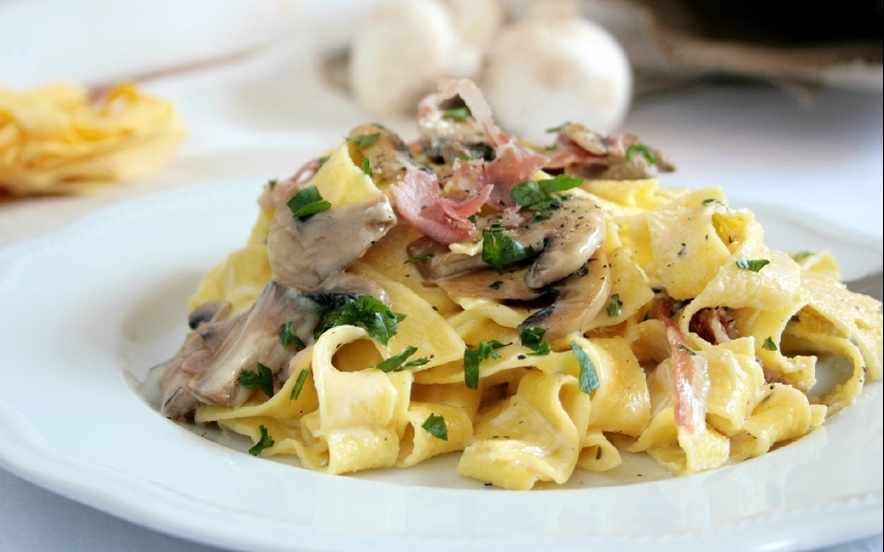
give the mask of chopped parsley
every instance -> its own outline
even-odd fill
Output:
[[[267,428],[263,425],[259,425],[260,434],[260,438],[256,444],[248,450],[249,453],[254,456],[259,456],[263,450],[272,447],[275,443],[272,437],[268,433]]]
[[[319,165],[321,166],[323,165],[329,160],[330,156],[326,155],[318,158]]]
[[[560,206],[563,198],[553,194],[580,186],[583,182],[583,178],[576,178],[561,174],[553,178],[536,181],[530,181],[519,183],[512,188],[511,195],[514,201],[521,206],[534,211],[546,211],[556,209]]]
[[[620,295],[616,293],[611,295],[607,308],[607,315],[612,318],[620,316],[622,309],[622,301],[619,296]]]
[[[434,257],[434,253],[423,254],[425,255],[414,256],[409,258],[404,261],[404,264],[412,264],[423,261],[428,260]]]
[[[801,261],[806,259],[815,255],[816,253],[812,251],[802,251],[796,253],[792,255],[793,260],[797,261]]]
[[[268,186],[270,190],[273,190],[278,183],[278,179],[271,179],[269,180],[268,181]]]
[[[372,367],[385,372],[392,372],[412,367],[423,366],[430,361],[423,357],[410,361],[405,361],[417,351],[417,347],[409,345],[398,354],[389,358]]]
[[[533,248],[523,246],[508,236],[505,229],[500,224],[493,224],[483,230],[483,241],[482,260],[494,268],[500,274],[504,266],[513,262],[528,259],[534,256]]]
[[[372,171],[370,159],[366,157],[362,157],[362,169],[363,173],[367,176],[372,177]]]
[[[547,133],[556,133],[560,131],[565,127],[571,124],[571,123],[567,121],[556,127],[547,128],[545,131]]]
[[[687,353],[688,355],[692,356],[696,356],[697,353],[683,344],[679,344],[678,349],[683,351]]]
[[[762,347],[767,350],[772,351],[776,351],[778,350],[777,346],[773,341],[771,337],[769,337],[771,336],[767,337],[763,343]]]
[[[504,282],[500,280],[499,280],[492,282],[488,287],[494,290],[499,290],[503,284]]]
[[[636,153],[639,153],[645,157],[650,164],[658,164],[658,159],[654,152],[647,146],[639,142],[627,146],[625,152],[625,156],[626,161],[633,161]]]
[[[242,370],[237,380],[245,387],[250,388],[257,387],[269,397],[272,397],[274,393],[273,378],[271,370],[267,366],[257,361],[257,371],[246,370]]]
[[[471,114],[470,110],[465,106],[456,108],[448,109],[443,111],[443,117],[449,119],[461,121],[465,121]]]
[[[496,359],[501,356],[494,350],[504,345],[495,339],[489,342],[480,342],[475,350],[467,348],[464,351],[464,376],[466,386],[472,389],[478,389],[479,375],[479,364],[484,360],[491,358]]]
[[[292,321],[286,321],[281,326],[279,332],[279,338],[282,345],[287,346],[294,345],[299,349],[305,349],[306,346],[297,334]]]
[[[306,369],[302,369],[298,376],[290,396],[290,400],[294,401],[298,398],[308,375],[308,371]]]
[[[523,345],[533,350],[535,355],[547,355],[551,353],[551,347],[548,341],[545,341],[543,338],[547,330],[545,328],[537,327],[523,327],[520,332],[520,340]]]
[[[721,201],[715,198],[707,198],[702,201],[702,205],[715,204],[724,205]]]
[[[600,384],[595,366],[587,354],[573,339],[570,343],[571,348],[578,362],[579,370],[578,384],[580,391],[588,394],[599,388]]]
[[[398,332],[398,323],[405,318],[404,314],[394,312],[382,302],[369,295],[361,295],[337,308],[330,310],[325,316],[316,334],[316,338],[329,329],[343,325],[361,325],[373,339],[386,346],[390,338]]]
[[[770,261],[766,259],[755,259],[751,260],[745,259],[741,259],[734,262],[739,269],[748,270],[754,272],[758,272],[764,267],[770,263]]]
[[[372,134],[366,134],[352,137],[348,137],[347,140],[355,144],[361,148],[370,146],[377,142],[380,136],[380,133],[374,133]]]
[[[433,436],[444,441],[448,441],[448,428],[443,416],[441,416],[431,413],[427,420],[423,423],[421,427]]]
[[[309,219],[314,214],[327,210],[331,208],[330,202],[324,200],[315,186],[311,185],[306,187],[293,196],[287,203],[294,217],[302,221]]]

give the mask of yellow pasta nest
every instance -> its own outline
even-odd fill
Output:
[[[20,92],[0,89],[0,192],[14,196],[76,193],[93,186],[130,179],[147,174],[160,168],[167,162],[185,135],[184,128],[170,103],[142,93],[132,83],[120,83],[93,102],[87,89],[73,84],[61,84]]]

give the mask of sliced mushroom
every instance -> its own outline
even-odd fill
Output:
[[[598,249],[592,257],[577,271],[551,286],[555,299],[551,305],[535,312],[523,321],[519,326],[520,331],[527,327],[538,327],[547,329],[544,338],[550,341],[580,330],[587,326],[604,305],[610,290],[609,268],[604,250]]]
[[[397,134],[386,128],[376,124],[365,124],[354,128],[349,135],[350,139],[378,134],[378,139],[369,145],[361,146],[357,145],[363,156],[369,160],[373,176],[379,180],[386,182],[395,182],[407,172],[416,170],[425,171],[430,170],[416,161],[406,145]]]
[[[244,370],[256,371],[259,362],[269,368],[273,375],[286,367],[298,349],[281,344],[279,335],[281,326],[286,322],[291,322],[298,337],[306,344],[313,343],[313,333],[327,312],[361,295],[370,295],[387,304],[391,301],[389,295],[379,284],[364,277],[346,273],[341,273],[326,280],[314,290],[303,292],[275,281],[270,282],[249,311],[242,316],[205,368],[188,381],[188,389],[199,402],[234,407],[241,405],[251,394],[252,390],[243,386],[238,380]]]
[[[282,368],[296,351],[293,347],[282,345],[279,336],[280,328],[287,321],[291,321],[298,336],[305,342],[311,340],[313,330],[322,318],[326,309],[296,289],[271,280],[250,310],[242,316],[206,367],[188,381],[188,387],[195,397],[204,403],[232,406],[237,406],[243,403],[251,393],[251,389],[243,387],[237,380],[244,370],[257,371],[259,362],[275,373]]]
[[[529,288],[539,289],[559,280],[580,269],[605,240],[606,228],[603,211],[587,195],[575,195],[562,202],[561,206],[552,212],[551,217],[541,222],[527,221],[508,233],[513,239],[524,247],[531,247],[538,255],[525,273],[525,283]],[[480,255],[469,255],[453,252],[447,247],[426,238],[421,238],[408,245],[408,254],[413,257],[432,256],[416,264],[425,280],[433,282],[451,278],[478,269],[488,267]],[[500,217],[494,214],[494,219],[480,220],[478,226],[483,228]]]
[[[269,228],[267,242],[269,259],[274,277],[280,283],[303,290],[315,289],[325,279],[341,271],[363,255],[369,247],[386,234],[396,224],[396,217],[389,201],[383,194],[362,201],[330,209],[316,214],[304,220],[296,219],[289,208],[282,207],[277,209]]]
[[[525,282],[525,277],[530,267],[524,266],[506,268],[500,273],[491,268],[475,270],[456,276],[435,281],[437,286],[441,288],[451,297],[477,297],[501,300],[532,301],[543,295],[544,291],[528,287]]]

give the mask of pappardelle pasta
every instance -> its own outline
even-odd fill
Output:
[[[543,147],[506,135],[494,123],[481,93],[470,81],[442,81],[438,92],[419,103],[419,139],[408,145],[381,124],[360,125],[340,145],[307,164],[288,180],[268,182],[259,196],[259,216],[245,245],[204,276],[189,304],[191,330],[178,353],[157,368],[161,384],[160,412],[172,419],[211,424],[252,439],[254,456],[295,455],[305,468],[336,474],[391,467],[407,468],[439,454],[459,453],[458,474],[504,488],[531,489],[538,481],[566,482],[576,470],[606,471],[620,464],[622,453],[646,453],[674,474],[688,474],[754,458],[805,434],[855,399],[867,381],[882,379],[882,304],[844,288],[836,261],[825,251],[791,255],[766,247],[762,228],[749,210],[729,207],[720,187],[695,190],[661,188],[656,176],[673,168],[661,153],[629,135],[605,136],[571,123],[550,130],[555,145]],[[821,371],[829,365],[849,366],[848,375],[823,388]]]

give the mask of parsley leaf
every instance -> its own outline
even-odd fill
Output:
[[[814,256],[816,253],[812,251],[800,251],[792,255],[793,260],[797,261],[801,261],[810,257]]]
[[[545,341],[543,338],[547,330],[545,328],[537,327],[523,327],[520,332],[520,340],[523,345],[533,350],[538,355],[547,355],[551,353],[551,347],[548,341]]]
[[[600,384],[595,366],[587,354],[575,341],[571,341],[570,345],[577,360],[580,368],[578,380],[578,385],[581,392],[588,394],[599,388]]]
[[[377,142],[380,136],[380,133],[375,133],[371,134],[366,134],[347,138],[347,141],[353,142],[355,144],[359,147],[367,147],[372,145]]]
[[[744,259],[739,260],[735,261],[736,266],[741,269],[745,270],[749,270],[753,272],[759,272],[762,268],[770,263],[770,261],[766,259],[756,259],[752,260]]]
[[[685,351],[688,355],[692,356],[696,356],[697,353],[693,350],[686,346],[682,344],[679,344],[678,349],[681,350]]]
[[[254,456],[259,456],[263,450],[272,447],[275,443],[272,437],[268,433],[266,427],[260,424],[259,428],[261,437],[255,445],[249,449],[249,453]]]
[[[607,308],[607,316],[613,318],[618,316],[621,314],[622,306],[622,301],[619,296],[620,295],[616,293],[611,295]]]
[[[306,369],[302,369],[298,376],[295,384],[290,395],[290,400],[294,401],[298,398],[308,375],[308,371]]]
[[[503,284],[505,282],[499,280],[492,282],[488,287],[494,290],[499,290]]]
[[[373,176],[370,159],[366,157],[363,157],[361,162],[362,166],[362,170],[365,175],[371,177]]]
[[[771,336],[767,337],[763,343],[762,347],[767,350],[772,351],[776,351],[778,350],[777,346],[773,341]]]
[[[250,388],[257,387],[269,397],[273,397],[274,389],[271,370],[266,366],[257,361],[257,372],[249,370],[242,370],[237,380],[245,387]]]
[[[426,260],[428,260],[434,257],[434,253],[430,253],[422,255],[416,256],[411,257],[404,261],[404,264],[412,264]]]
[[[530,258],[534,256],[533,248],[523,246],[508,236],[505,229],[498,224],[493,224],[483,230],[483,243],[482,260],[486,263],[495,268],[498,273],[501,273],[504,266],[510,263]]]
[[[724,205],[721,201],[715,198],[707,198],[702,201],[702,205],[715,204]]]
[[[329,329],[343,325],[360,325],[365,328],[369,335],[383,345],[387,345],[391,337],[398,333],[398,323],[405,318],[404,314],[394,312],[382,302],[369,295],[361,295],[337,308],[330,310],[325,316],[319,329],[316,333],[316,338]]]
[[[268,186],[271,191],[273,190],[278,183],[278,179],[271,179],[269,180],[268,181]]]
[[[634,159],[636,152],[640,153],[646,158],[649,163],[654,164],[658,164],[658,158],[649,147],[639,142],[628,146],[625,151],[625,157],[626,161],[631,161]]]
[[[465,106],[461,107],[450,109],[443,111],[443,117],[460,121],[465,121],[471,114],[470,110]]]
[[[565,127],[571,124],[571,123],[567,121],[558,126],[545,129],[545,133],[556,133],[560,131]]]
[[[299,349],[305,349],[306,346],[297,334],[292,321],[286,321],[281,326],[279,332],[279,338],[282,345],[285,346],[295,345]]]
[[[583,183],[583,179],[560,174],[553,178],[536,181],[529,181],[520,183],[514,186],[511,191],[511,196],[516,203],[531,210],[538,211],[545,211],[558,208],[561,204],[562,197],[554,195],[555,192],[562,192],[579,186]]]
[[[309,219],[314,214],[327,210],[331,208],[330,202],[324,200],[316,187],[311,185],[303,189],[293,196],[287,203],[294,217],[302,221]]]
[[[398,354],[389,358],[372,367],[387,373],[400,370],[405,368],[421,366],[426,364],[430,361],[423,357],[410,361],[406,362],[407,358],[414,354],[418,348],[410,345]]]
[[[443,416],[439,416],[432,413],[422,425],[422,428],[435,437],[444,441],[448,441],[448,428]]]
[[[465,383],[468,388],[474,389],[478,389],[479,375],[479,364],[484,360],[491,358],[497,359],[501,356],[494,350],[503,346],[503,344],[496,340],[492,340],[489,342],[480,342],[475,350],[467,348],[464,351],[464,373]]]

